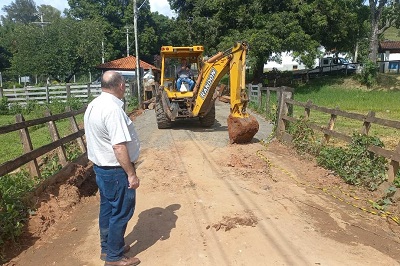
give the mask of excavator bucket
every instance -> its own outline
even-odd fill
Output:
[[[259,130],[259,126],[258,122],[255,117],[251,115],[248,117],[234,117],[230,114],[227,120],[228,124],[228,130],[230,141],[230,143],[239,143],[237,144],[247,143],[251,142],[254,136],[258,131]]]

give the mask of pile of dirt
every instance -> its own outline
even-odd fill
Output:
[[[247,210],[242,214],[236,214],[232,217],[227,216],[223,216],[222,221],[220,221],[216,223],[211,226],[210,225],[205,228],[209,230],[212,226],[217,231],[221,230],[219,229],[224,229],[224,231],[228,231],[235,228],[242,226],[247,226],[254,227],[258,224],[258,219],[251,211]]]
[[[55,224],[59,221],[67,219],[70,215],[76,205],[86,200],[90,197],[96,196],[97,188],[94,175],[91,164],[85,165],[75,164],[71,164],[51,178],[45,181],[38,190],[30,199],[33,204],[33,208],[21,235],[18,240],[19,241],[6,251],[6,257],[10,258],[14,257],[22,251],[23,247],[28,247],[37,241]]]
[[[67,216],[76,204],[86,197],[95,195],[97,188],[95,181],[95,177],[93,173],[91,165],[85,167],[76,163],[72,166],[73,170],[64,172],[60,178],[59,174],[56,182],[47,186],[45,190],[35,199],[37,203],[37,210],[31,214],[27,227],[26,234],[36,237],[39,237],[43,233],[53,224],[57,221]]]

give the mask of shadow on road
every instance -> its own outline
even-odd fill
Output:
[[[174,121],[172,125],[172,130],[181,130],[183,129],[190,130],[194,132],[198,132],[217,131],[228,131],[228,127],[225,125],[223,125],[216,119],[213,126],[211,127],[202,127],[199,121],[195,119],[191,118],[193,119],[180,120]]]
[[[153,245],[160,240],[165,240],[169,238],[172,229],[176,227],[176,222],[178,217],[175,213],[175,211],[179,210],[181,206],[180,204],[171,204],[165,208],[157,207],[146,210],[140,213],[138,217],[138,221],[131,232],[127,235],[125,239],[125,243],[130,245],[134,244],[131,248],[130,255],[136,255],[147,249]]]

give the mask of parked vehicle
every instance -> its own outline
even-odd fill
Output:
[[[339,71],[346,72],[355,72],[356,70],[356,65],[353,64],[349,62],[346,58],[338,57],[324,57],[319,59],[319,64],[315,68],[308,71],[309,74],[316,73],[321,73]]]

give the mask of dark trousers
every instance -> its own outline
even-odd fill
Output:
[[[125,246],[124,237],[128,221],[130,220],[133,215],[135,207],[136,190],[132,189],[128,189],[128,182],[127,175],[122,167],[100,167],[95,165],[94,169],[96,176],[96,180],[100,193],[100,200],[99,223],[101,247],[101,253],[107,253],[106,261],[117,261],[123,258],[124,244]]]

